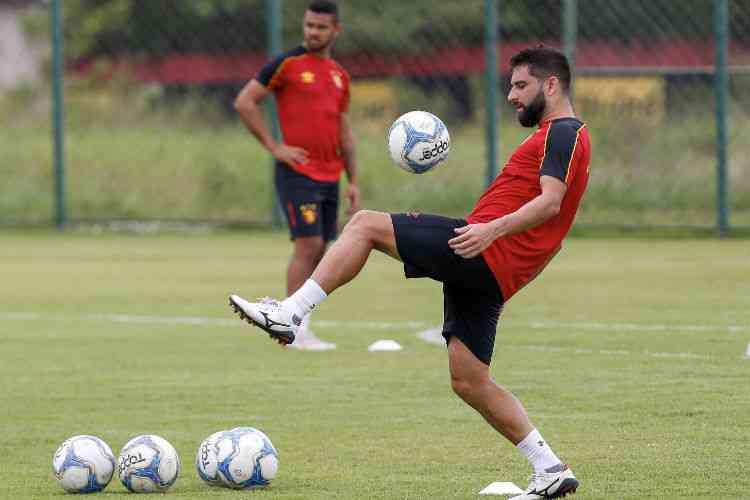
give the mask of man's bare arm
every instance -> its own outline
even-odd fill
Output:
[[[257,80],[252,79],[244,87],[235,100],[234,106],[246,127],[275,158],[287,164],[303,164],[307,162],[307,152],[301,148],[277,142],[273,137],[266,124],[263,111],[260,104],[270,91]]]
[[[567,190],[567,185],[557,178],[545,175],[541,177],[540,182],[542,190],[541,194],[528,202],[514,212],[487,223],[470,224],[455,230],[458,236],[449,240],[449,244],[455,253],[465,258],[471,258],[477,256],[498,238],[516,234],[541,224],[552,217],[558,214],[564,196]]]

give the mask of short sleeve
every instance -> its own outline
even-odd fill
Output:
[[[280,86],[280,81],[279,74],[286,56],[282,55],[272,60],[264,65],[255,77],[256,80],[266,87],[270,89],[276,88]]]
[[[546,175],[554,177],[566,183],[567,183],[568,172],[572,162],[579,137],[579,132],[583,125],[576,120],[561,120],[563,121],[551,123],[545,142],[544,156],[540,168],[540,176]]]
[[[299,47],[285,52],[274,58],[263,66],[254,78],[264,86],[270,90],[280,88],[283,84],[283,71],[285,63],[289,58],[301,55],[307,51],[302,47]]]

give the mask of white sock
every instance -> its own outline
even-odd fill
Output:
[[[547,443],[540,434],[537,429],[533,429],[521,442],[516,445],[517,449],[525,456],[532,466],[537,474],[560,463],[559,459],[554,453]]]
[[[327,296],[324,290],[312,279],[308,279],[300,288],[289,297],[282,302],[284,306],[290,309],[295,314],[301,318],[303,318],[312,311],[314,307],[324,300]]]
[[[309,331],[309,326],[312,313],[308,313],[308,314],[304,316],[301,322],[299,331],[301,332],[308,333]]]
[[[314,333],[310,329],[310,322],[312,313],[308,313],[308,314],[304,316],[301,322],[300,327],[298,331],[297,337],[302,339],[311,340],[318,340]]]

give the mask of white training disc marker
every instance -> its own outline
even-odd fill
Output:
[[[398,351],[402,350],[402,346],[393,340],[378,340],[372,344],[368,347],[368,351],[372,352],[383,351]]]
[[[479,495],[516,495],[524,492],[518,486],[511,482],[493,482],[481,491],[480,490]]]

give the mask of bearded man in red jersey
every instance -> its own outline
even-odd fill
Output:
[[[498,318],[506,301],[541,272],[558,251],[573,222],[589,178],[590,142],[586,126],[575,117],[569,95],[571,76],[567,58],[557,51],[539,46],[523,50],[511,58],[511,88],[507,99],[517,109],[518,119],[524,127],[538,127],[513,153],[501,172],[478,201],[466,220],[417,213],[397,214],[362,211],[355,215],[304,285],[283,301],[267,299],[254,303],[232,294],[229,303],[242,318],[261,328],[282,344],[293,341],[300,318],[360,272],[373,248],[403,262],[406,277],[428,277],[443,283],[444,305],[443,335],[447,343],[452,389],[481,415],[490,425],[517,447],[535,469],[525,492],[513,500],[556,498],[575,492],[580,484],[569,467],[561,462],[530,421],[520,401],[490,377],[489,370]]]
[[[303,285],[322,258],[328,243],[336,237],[338,223],[339,181],[342,171],[346,171],[348,182],[346,196],[350,203],[348,213],[353,215],[360,207],[360,193],[358,188],[354,138],[348,113],[350,76],[331,56],[332,47],[341,28],[336,2],[317,0],[308,5],[303,22],[303,44],[280,55],[265,65],[236,98],[235,107],[247,128],[275,158],[275,186],[288,223],[294,249],[287,271],[287,293],[291,294]],[[302,319],[297,337],[290,347],[318,351],[336,348],[334,344],[320,340],[309,328],[310,313]],[[259,104],[270,92],[275,95],[283,142],[276,142],[267,127]]]

